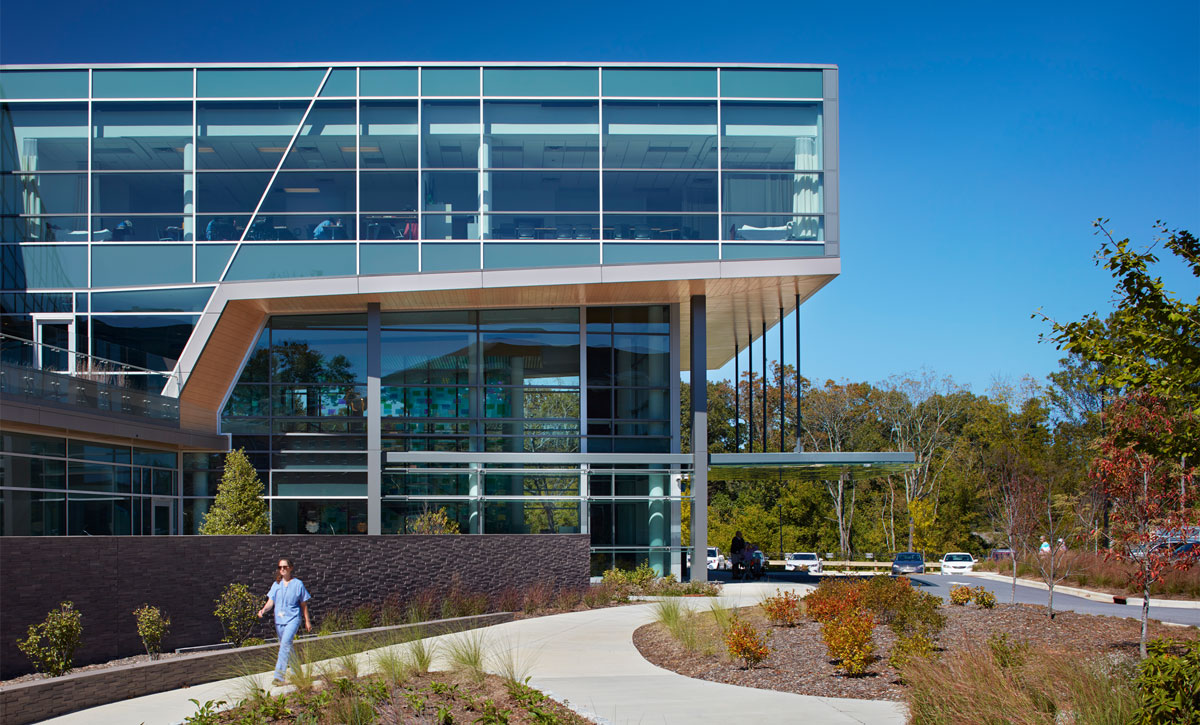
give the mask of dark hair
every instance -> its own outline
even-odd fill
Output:
[[[291,571],[293,576],[295,575],[295,566],[293,560],[285,556],[277,558],[277,566],[275,572],[275,581],[279,583],[282,579],[282,575],[278,567],[278,562],[287,562],[288,566],[292,567]]]

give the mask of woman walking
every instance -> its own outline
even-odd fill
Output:
[[[282,557],[278,562],[275,582],[268,593],[266,602],[256,615],[260,618],[273,608],[275,612],[275,625],[280,647],[274,675],[273,685],[284,685],[294,638],[298,630],[302,612],[306,631],[312,630],[307,601],[311,598],[302,581],[293,577],[294,571],[292,560]]]

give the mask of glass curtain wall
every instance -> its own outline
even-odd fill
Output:
[[[233,447],[244,447],[268,487],[275,533],[366,533],[366,411],[376,404],[380,412],[383,451],[574,453],[587,452],[669,453],[672,449],[669,411],[673,373],[670,355],[670,310],[667,306],[415,312],[380,313],[380,398],[369,401],[365,381],[368,345],[366,315],[273,316],[257,343],[223,413],[223,431],[233,434]],[[385,467],[382,480],[382,525],[384,534],[409,533],[416,517],[442,508],[464,533],[592,533],[598,561],[612,563],[618,549],[669,571],[671,506],[678,506],[678,494],[671,496],[669,469],[588,471],[585,467],[505,466],[466,463]],[[220,455],[184,454],[184,524],[197,525],[220,480]]]
[[[32,71],[0,69],[0,244],[44,244],[38,252],[6,250],[4,289],[114,287],[146,284],[144,269],[129,260],[153,260],[156,283],[189,284],[228,280],[382,273],[821,255],[825,233],[822,70],[798,68],[415,67],[191,68]]]
[[[109,535],[168,535],[177,533],[180,504],[178,485],[178,456],[175,452],[125,446],[117,446],[90,441],[0,432],[0,536]]]

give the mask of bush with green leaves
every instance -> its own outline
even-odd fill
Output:
[[[214,615],[220,620],[224,634],[223,641],[231,643],[235,647],[246,646],[257,619],[257,613],[260,603],[245,584],[234,583],[229,585],[215,601]]]
[[[965,585],[956,585],[951,587],[949,595],[949,600],[951,604],[959,606],[964,606],[970,603],[972,599],[972,589]]]
[[[82,626],[81,615],[70,601],[63,601],[58,608],[50,611],[42,623],[29,626],[26,638],[18,640],[17,646],[33,663],[37,671],[54,676],[59,676],[72,670],[74,653],[81,644]]]
[[[1136,723],[1143,725],[1163,723],[1200,723],[1200,641],[1195,640],[1183,645],[1163,640],[1156,640],[1146,644],[1149,656],[1138,665],[1137,684],[1140,700]],[[1182,652],[1172,652],[1173,645],[1182,648]]]
[[[986,609],[991,609],[995,607],[997,603],[997,599],[992,593],[980,585],[971,590],[972,599],[977,606]]]
[[[268,511],[262,482],[242,448],[226,454],[223,475],[218,485],[217,494],[212,506],[205,514],[198,531],[204,535],[240,535],[269,533]]]
[[[917,634],[912,636],[898,639],[892,648],[889,658],[889,664],[896,669],[901,669],[914,658],[929,659],[934,656],[934,645],[932,640],[925,635]]]
[[[145,604],[141,607],[133,611],[137,624],[137,631],[151,660],[157,660],[161,651],[162,642],[169,630],[170,624],[170,619],[164,615],[159,608]]]
[[[991,635],[987,642],[989,650],[996,665],[1002,669],[1023,666],[1028,658],[1029,646],[1028,642],[1016,640],[1010,641],[1008,632]]]
[[[838,661],[838,667],[848,675],[855,676],[863,674],[872,660],[873,646],[872,634],[874,626],[874,618],[871,612],[865,609],[857,609],[843,612],[822,624],[822,636],[830,658]]]

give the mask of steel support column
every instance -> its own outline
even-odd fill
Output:
[[[702,295],[692,295],[690,302],[691,417],[692,421],[691,437],[693,462],[692,489],[692,519],[691,526],[692,560],[690,575],[691,581],[707,581],[708,445],[707,414],[706,297]]]
[[[369,303],[367,311],[367,389],[366,406],[367,430],[367,535],[380,535],[382,531],[381,494],[382,487],[381,404],[381,309],[379,303]]]

